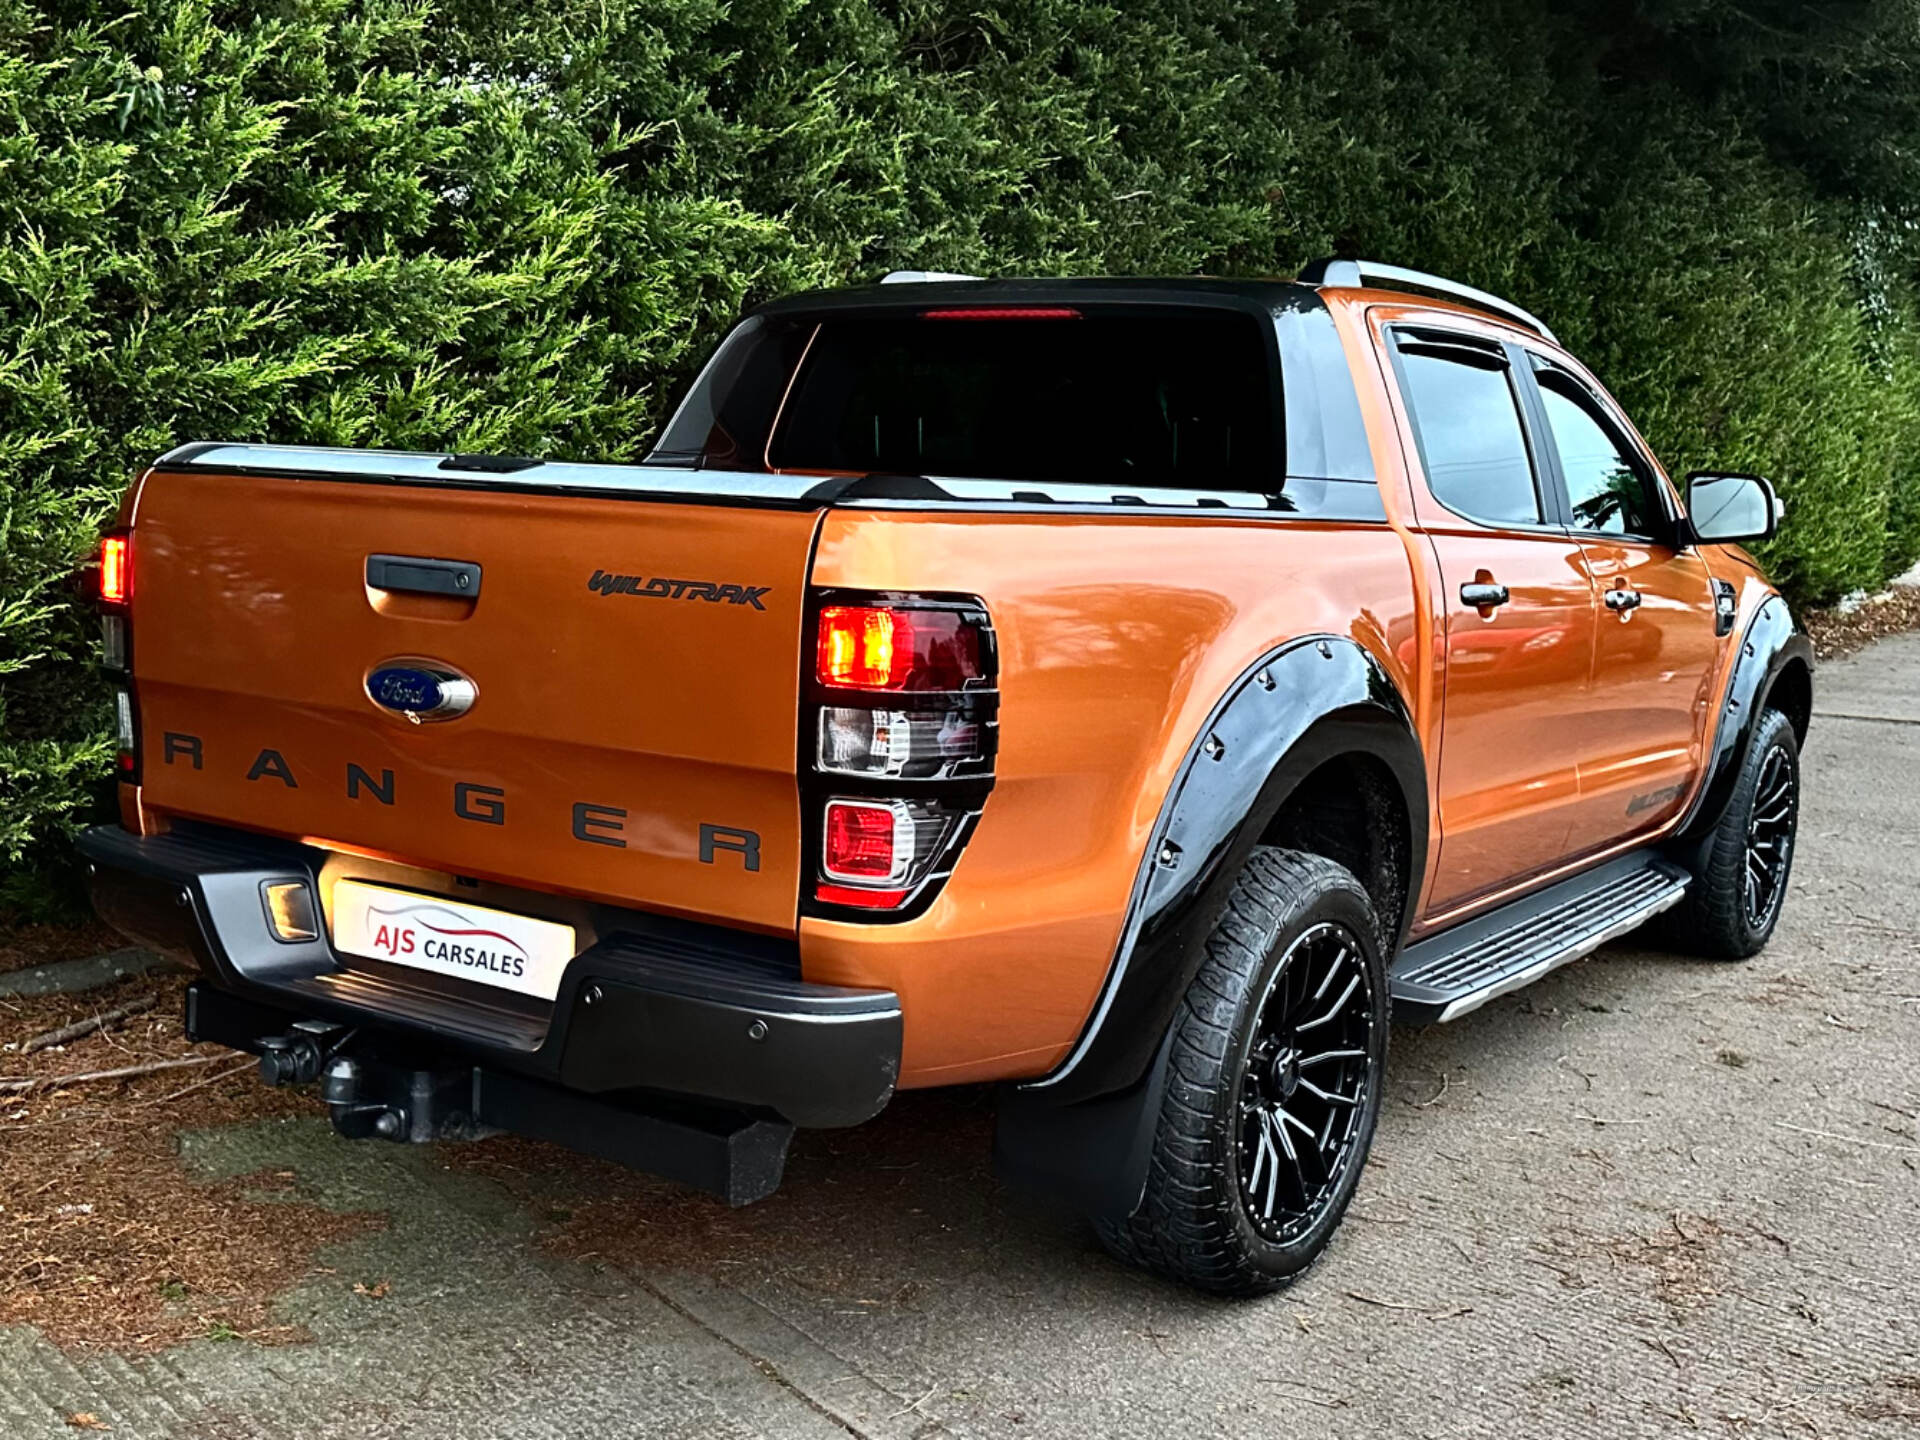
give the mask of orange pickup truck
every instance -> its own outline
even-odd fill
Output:
[[[101,551],[104,651],[118,694],[120,823],[83,836],[101,914],[134,938],[197,958],[189,1033],[255,1053],[272,1083],[315,1082],[343,1134],[417,1140],[506,1129],[545,1136],[747,1202],[777,1186],[792,1129],[865,1122],[900,1088],[996,1083],[998,1164],[1082,1207],[1115,1253],[1210,1289],[1246,1294],[1284,1284],[1323,1251],[1355,1188],[1380,1110],[1389,1021],[1449,1021],[1654,917],[1681,948],[1734,959],[1758,950],[1777,922],[1792,860],[1812,653],[1783,601],[1736,542],[1770,535],[1780,507],[1759,477],[1701,473],[1677,489],[1606,391],[1535,317],[1489,294],[1393,266],[1327,260],[1294,281],[977,279],[919,274],[764,305],[729,334],[641,465],[204,443],[174,449],[139,477]]]

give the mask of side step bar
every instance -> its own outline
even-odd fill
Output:
[[[1395,1020],[1432,1024],[1454,1019],[1581,957],[1680,902],[1691,879],[1688,873],[1649,851],[1622,857],[1404,947],[1390,969],[1390,986]]]

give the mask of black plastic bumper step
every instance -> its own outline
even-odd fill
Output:
[[[1623,857],[1406,947],[1392,965],[1390,984],[1395,1019],[1418,1023],[1447,1022],[1590,952],[1681,901],[1691,877],[1685,871],[1649,852]]]

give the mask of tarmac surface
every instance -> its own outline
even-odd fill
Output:
[[[780,1195],[744,1212],[517,1142],[421,1148],[338,1141],[317,1118],[183,1136],[182,1163],[208,1177],[291,1169],[299,1196],[333,1208],[384,1212],[388,1227],[333,1248],[279,1309],[312,1339],[278,1348],[209,1339],[146,1358],[62,1353],[29,1329],[0,1329],[0,1436],[73,1437],[66,1416],[89,1411],[116,1436],[362,1437],[1457,1436],[1918,1435],[1920,1424],[1920,635],[1888,640],[1820,672],[1793,889],[1771,948],[1742,966],[1652,954],[1633,937],[1445,1028],[1395,1031],[1386,1113],[1353,1211],[1325,1260],[1292,1291],[1252,1304],[1211,1301],[1110,1263],[1081,1222],[1001,1187],[988,1168],[991,1097],[978,1091],[905,1096],[867,1128],[800,1136]]]

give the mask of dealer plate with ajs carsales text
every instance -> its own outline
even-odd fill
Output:
[[[332,888],[332,943],[343,952],[437,973],[551,1000],[556,994],[564,969],[577,952],[573,927],[433,895],[385,888],[343,879]]]

